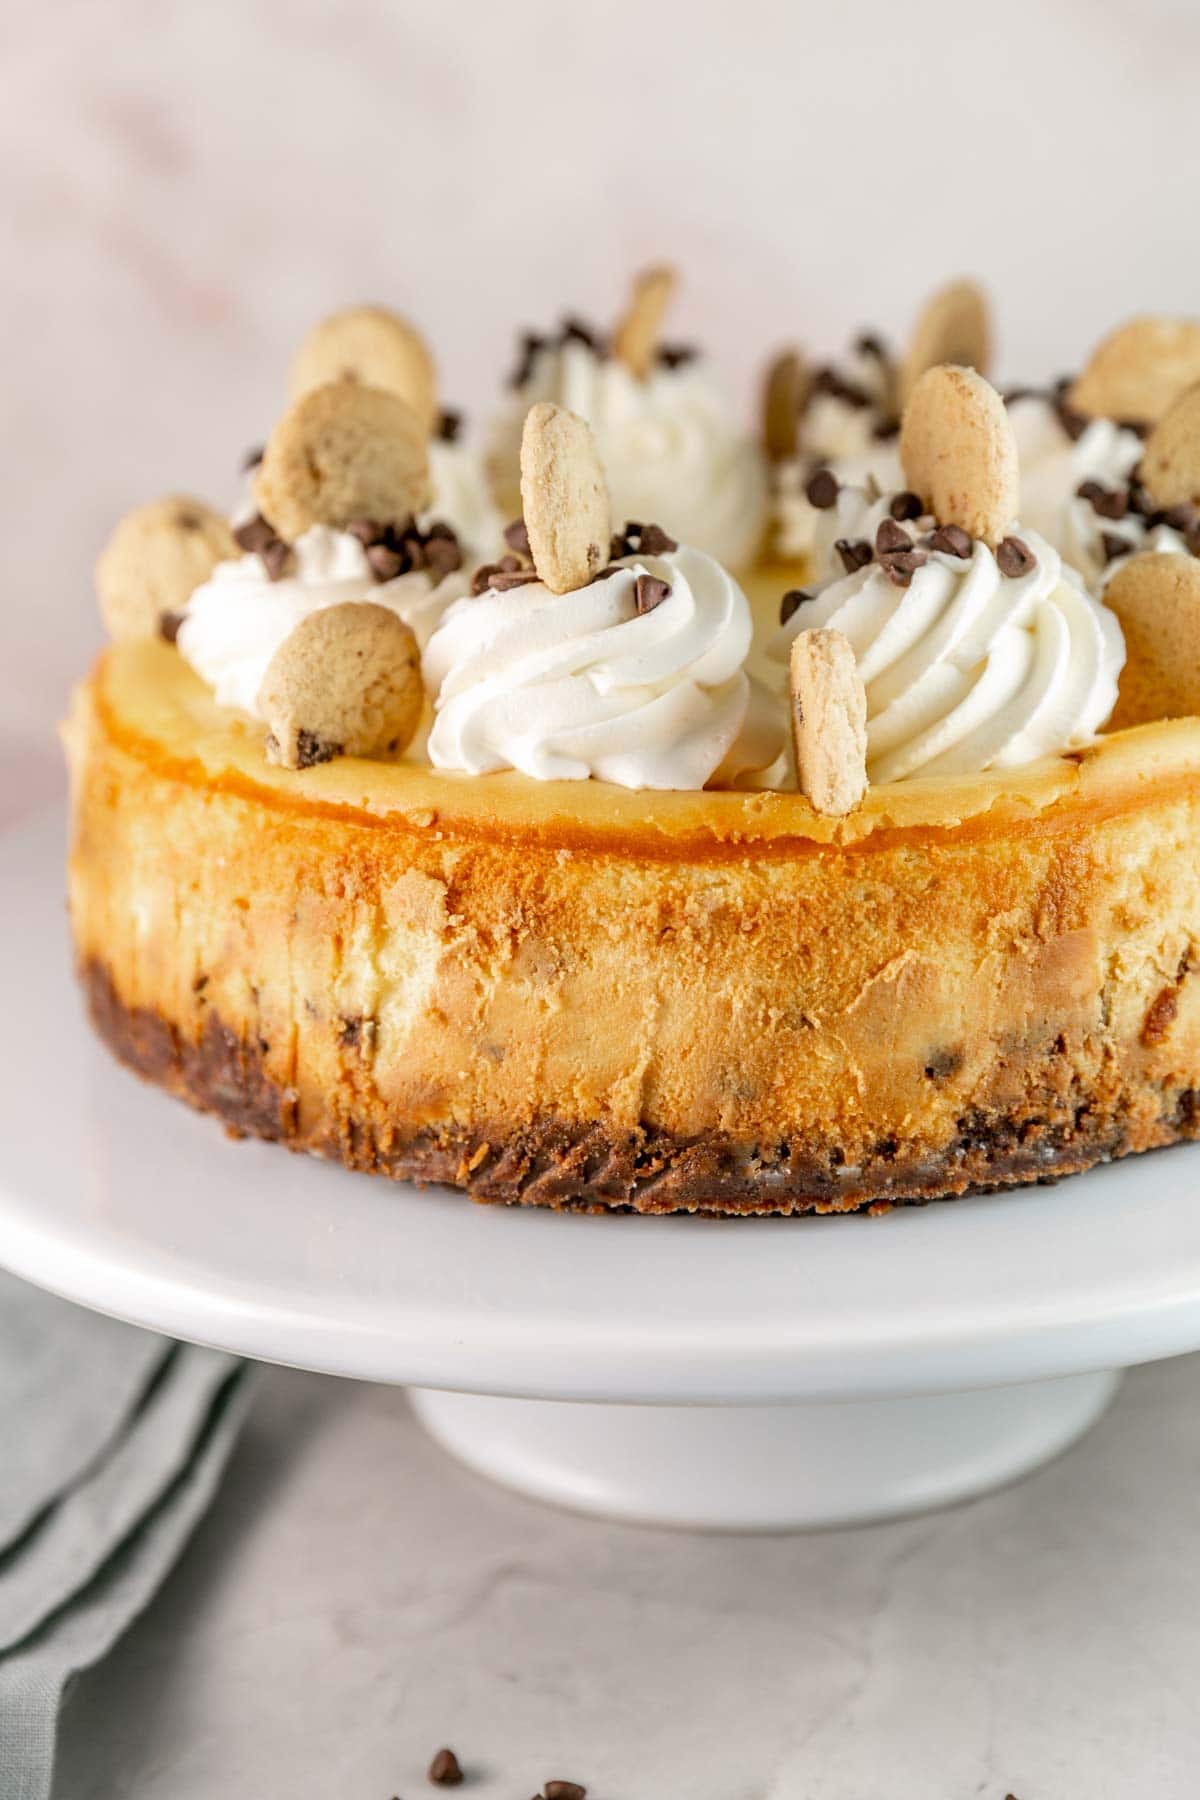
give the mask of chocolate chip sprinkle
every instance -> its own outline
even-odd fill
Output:
[[[852,573],[873,561],[873,552],[871,544],[865,540],[852,540],[843,538],[836,541],[834,547],[842,562],[844,568],[847,573]]]
[[[1128,491],[1107,488],[1097,480],[1090,479],[1082,482],[1076,491],[1078,497],[1090,502],[1095,512],[1102,517],[1115,520],[1125,517],[1129,509],[1130,499]]]
[[[242,473],[249,473],[260,465],[265,455],[265,445],[258,444],[252,447],[244,454],[240,466]]]
[[[542,1792],[542,1800],[586,1800],[586,1789],[584,1785],[570,1780],[559,1779],[545,1781]]]
[[[504,540],[511,550],[524,557],[531,557],[531,548],[527,528],[522,516],[511,522],[505,529],[503,534]]]
[[[973,541],[969,533],[959,526],[952,524],[936,528],[927,540],[929,549],[961,559],[968,559],[972,555]]]
[[[166,611],[161,614],[159,622],[159,634],[163,640],[170,644],[176,643],[179,630],[184,620],[184,614],[174,611]]]
[[[442,1786],[455,1786],[461,1784],[463,1777],[463,1772],[455,1752],[446,1746],[437,1751],[429,1766],[428,1778],[431,1783]]]
[[[1014,536],[1005,536],[996,548],[996,560],[1002,574],[1010,578],[1019,578],[1029,573],[1036,565],[1036,557],[1023,540]]]
[[[244,550],[250,553],[258,553],[269,544],[277,539],[277,533],[261,513],[257,514],[234,528],[232,534],[236,543]]]
[[[641,574],[635,579],[634,592],[637,614],[642,615],[650,613],[669,597],[671,590],[670,584],[662,579],[646,574]]]
[[[366,559],[371,570],[378,581],[385,582],[392,580],[401,574],[404,568],[404,558],[400,551],[391,547],[384,542],[370,544],[365,551]]]
[[[269,580],[273,582],[278,581],[284,574],[291,554],[289,546],[280,538],[274,538],[271,542],[261,548],[259,554],[266,570]]]
[[[886,517],[878,525],[875,537],[875,551],[881,558],[891,553],[909,551],[912,547],[912,540],[901,524],[893,517]]]
[[[919,495],[908,489],[894,495],[890,501],[889,510],[891,518],[898,521],[908,521],[918,519],[924,511],[924,505]]]
[[[915,548],[908,551],[892,553],[880,559],[881,565],[888,578],[894,585],[906,587],[910,584],[914,574],[927,560],[927,552],[923,549]]]
[[[781,626],[786,625],[802,605],[811,601],[815,596],[809,591],[802,589],[791,589],[784,593],[781,599],[779,610],[779,622]]]
[[[805,493],[810,504],[819,510],[828,510],[836,505],[839,492],[839,483],[831,470],[827,468],[819,468],[812,475],[806,484]]]
[[[461,412],[453,409],[442,409],[439,413],[435,430],[436,439],[441,442],[452,444],[457,442],[461,434],[463,423],[463,416]]]
[[[663,555],[671,553],[678,549],[678,543],[669,534],[656,524],[642,525],[640,530],[638,548],[639,553],[649,555]]]
[[[1100,542],[1106,563],[1130,553],[1136,547],[1130,540],[1118,534],[1105,531],[1100,534]]]

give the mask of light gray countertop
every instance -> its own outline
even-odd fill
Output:
[[[884,1527],[793,1537],[699,1536],[617,1527],[541,1507],[488,1485],[456,1466],[419,1430],[400,1392],[274,1370],[264,1372],[254,1415],[218,1500],[166,1589],[109,1660],[80,1681],[65,1716],[55,1800],[388,1800],[434,1793],[423,1772],[436,1747],[453,1744],[473,1779],[460,1791],[487,1800],[525,1800],[555,1774],[587,1783],[591,1800],[976,1800],[1192,1800],[1200,1790],[1200,1508],[1200,1356],[1133,1372],[1101,1425],[1063,1458],[1013,1488],[960,1508]]]

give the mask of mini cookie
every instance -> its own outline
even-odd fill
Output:
[[[102,617],[111,636],[119,641],[170,635],[195,588],[208,579],[218,562],[237,558],[241,554],[226,520],[201,501],[176,494],[135,509],[120,521],[96,563],[95,580]]]
[[[850,641],[838,630],[820,628],[801,632],[793,641],[790,656],[791,720],[799,789],[818,812],[839,817],[859,805],[868,787],[866,768],[866,696]]]
[[[991,331],[989,305],[983,291],[972,281],[964,279],[948,284],[930,296],[918,317],[898,375],[899,403],[905,406],[918,380],[927,370],[940,364],[962,366],[986,375],[991,355]]]
[[[430,486],[425,434],[413,410],[395,394],[343,380],[311,390],[293,404],[271,433],[252,487],[258,509],[285,541],[292,542],[315,523],[344,527],[357,518],[369,518],[384,523],[398,523],[423,509],[429,502]]]
[[[1159,507],[1167,508],[1196,501],[1200,494],[1200,384],[1187,390],[1164,414],[1147,437],[1138,471],[1139,479]]]
[[[612,352],[640,379],[644,379],[652,369],[660,341],[662,322],[677,282],[676,272],[670,266],[658,266],[641,271],[634,279],[632,295],[627,310],[615,328],[612,340]]]
[[[800,415],[812,385],[812,375],[798,350],[788,349],[778,354],[768,367],[763,387],[763,443],[768,457],[777,461],[794,457],[798,449]]]
[[[1143,316],[1127,323],[1101,341],[1068,393],[1070,407],[1084,415],[1137,423],[1156,423],[1184,391],[1200,381],[1200,322]]]
[[[268,724],[267,759],[297,770],[342,754],[366,757],[398,756],[410,743],[420,721],[424,702],[418,645],[412,630],[387,608],[371,602],[347,602],[311,612],[297,624],[271,659],[257,695],[257,708]]]
[[[1200,561],[1188,555],[1150,552],[1135,557],[1116,572],[1104,591],[1105,604],[1117,614],[1125,636],[1127,659],[1119,681],[1119,698],[1108,729],[1200,714],[1200,662],[1195,651],[1200,639]]]
[[[917,382],[904,413],[900,437],[900,454],[907,484],[926,502],[940,526],[956,525],[993,547],[1002,539],[1016,517],[1019,497],[1019,474],[1016,441],[1002,398],[981,375],[968,368],[940,366],[927,370]]]
[[[341,380],[350,380],[396,394],[410,406],[428,436],[438,416],[436,369],[429,348],[420,333],[401,316],[383,307],[364,305],[341,310],[320,321],[304,338],[291,364],[288,383],[290,399],[295,400],[317,387]]]
[[[546,401],[532,406],[525,419],[521,449],[521,487],[522,511],[533,561],[540,580],[553,592],[560,595],[586,585],[606,563],[611,535],[611,507],[605,476],[589,425],[577,415]]]

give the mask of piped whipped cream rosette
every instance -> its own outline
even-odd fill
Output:
[[[739,428],[706,360],[689,349],[663,344],[658,328],[675,279],[669,270],[647,270],[638,278],[629,310],[609,338],[571,320],[554,336],[527,336],[508,397],[492,423],[486,448],[493,491],[507,517],[519,510],[520,454],[525,419],[531,406],[548,401],[585,419],[592,429],[617,518],[667,520],[679,537],[734,570],[746,568],[760,551],[766,517],[766,471],[760,448]]]
[[[1090,743],[1112,712],[1125,653],[1116,616],[1089,593],[1080,577],[1039,534],[1014,523],[1018,476],[1015,443],[999,396],[970,371],[938,368],[922,379],[906,412],[902,448],[909,487],[890,499],[858,495],[857,535],[841,542],[844,572],[816,592],[786,596],[772,655],[796,668],[794,644],[809,633],[831,633],[848,644],[864,695],[866,772],[873,784],[923,776],[945,777],[1017,766]],[[852,492],[842,500],[844,518],[856,502]]]
[[[816,367],[806,381],[785,377],[795,397],[795,417],[790,435],[780,414],[779,398],[787,364],[779,358],[770,370],[765,392],[765,438],[773,453],[774,542],[778,555],[791,561],[809,558],[820,543],[820,522],[808,490],[813,474],[830,468],[842,484],[883,495],[895,493],[904,483],[899,452],[899,420],[904,401],[925,369],[946,361],[985,370],[990,356],[990,325],[986,298],[972,282],[955,280],[931,295],[917,318],[906,350],[899,356],[875,333],[862,333],[841,362]]]
[[[480,774],[511,767],[540,780],[600,778],[629,788],[698,789],[715,780],[730,783],[773,764],[783,746],[780,706],[744,672],[752,633],[749,605],[734,578],[706,552],[676,542],[656,526],[629,526],[628,535],[610,542],[608,497],[590,431],[584,422],[549,403],[530,410],[522,451],[524,519],[534,566],[482,572],[497,584],[451,607],[426,648],[422,670],[436,710],[427,750],[434,767]]]
[[[253,495],[260,510],[233,533],[244,554],[217,562],[188,599],[174,637],[180,653],[212,688],[215,701],[267,724],[269,757],[300,768],[341,753],[395,755],[408,746],[420,720],[419,652],[444,611],[470,585],[453,532],[443,524],[423,532],[415,518],[429,496],[423,429],[410,407],[392,392],[341,379],[304,392],[275,427],[253,478]]]

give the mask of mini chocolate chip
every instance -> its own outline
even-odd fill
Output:
[[[839,483],[831,470],[827,468],[818,468],[806,483],[805,494],[810,504],[819,510],[828,510],[836,505],[839,492]]]
[[[840,558],[847,573],[852,573],[873,561],[873,547],[865,540],[838,539],[834,547]]]
[[[657,361],[668,370],[674,370],[696,360],[699,354],[697,347],[689,344],[664,344],[659,346],[657,353]]]
[[[914,520],[920,517],[925,509],[920,496],[909,490],[905,490],[893,496],[889,508],[891,519],[899,521]]]
[[[1110,562],[1131,552],[1134,547],[1131,541],[1120,535],[1109,532],[1101,532],[1100,541],[1106,562]]]
[[[1185,546],[1192,555],[1200,555],[1200,520],[1187,528],[1185,535]]]
[[[872,427],[871,435],[874,440],[880,442],[886,442],[899,437],[900,427],[899,420],[892,418],[878,420]]]
[[[239,547],[250,553],[258,553],[269,544],[276,540],[277,535],[274,529],[260,512],[236,527],[232,534]]]
[[[471,595],[477,597],[483,594],[487,590],[491,577],[499,572],[497,564],[484,564],[477,568],[472,578],[470,589]]]
[[[1092,501],[1093,509],[1099,516],[1112,520],[1119,520],[1125,517],[1128,510],[1128,494],[1120,490],[1103,490]]]
[[[889,580],[899,586],[909,586],[914,573],[927,561],[927,553],[922,549],[913,549],[906,552],[893,553],[881,559],[881,564]]]
[[[567,315],[562,322],[560,330],[560,342],[565,343],[571,341],[579,342],[595,352],[602,352],[603,346],[601,338],[587,322],[574,315]]]
[[[1036,566],[1036,557],[1024,541],[1014,536],[1005,536],[997,546],[996,559],[1001,572],[1007,577],[1016,578],[1026,575]]]
[[[406,559],[401,553],[383,543],[374,543],[366,549],[366,560],[376,580],[380,582],[386,582],[394,579],[405,571]]]
[[[890,360],[888,351],[883,341],[877,334],[870,332],[863,332],[856,339],[854,345],[856,352],[862,355],[871,357],[882,362],[886,362]]]
[[[383,540],[384,528],[378,521],[367,518],[355,518],[348,523],[345,528],[348,534],[356,538],[365,547]]]
[[[1055,411],[1064,433],[1073,441],[1077,441],[1083,434],[1090,422],[1086,416],[1078,412],[1063,399],[1059,399],[1055,404]]]
[[[549,341],[542,334],[526,331],[521,334],[520,343],[516,365],[509,378],[509,386],[519,388],[529,379],[536,359],[542,350],[547,347]]]
[[[240,465],[242,473],[248,473],[260,465],[265,455],[265,445],[256,445],[249,449],[243,457]]]
[[[793,589],[785,592],[780,601],[779,616],[780,625],[786,625],[800,607],[816,597],[807,590],[799,589]]]
[[[503,534],[504,540],[511,550],[524,557],[531,557],[531,548],[527,529],[523,517],[519,517],[511,522],[505,529]]]
[[[642,523],[634,520],[627,520],[624,525],[623,535],[626,540],[639,536],[643,529]]]
[[[168,644],[175,644],[184,616],[181,612],[166,611],[160,616],[159,625],[159,634]]]
[[[512,589],[535,582],[539,579],[535,571],[531,570],[503,571],[493,572],[487,584],[489,591],[506,592]]]
[[[959,526],[953,524],[937,528],[928,538],[928,547],[932,550],[961,559],[971,558],[973,548],[973,541],[969,533]]]
[[[290,548],[282,539],[274,538],[270,543],[262,547],[258,553],[263,561],[269,580],[274,582],[280,579],[284,572],[290,556]]]
[[[614,563],[629,553],[629,546],[624,536],[619,533],[613,533],[610,539],[609,554],[610,562]]]
[[[297,768],[304,769],[334,759],[342,754],[342,745],[323,741],[314,733],[301,729],[297,734]],[[274,748],[278,750],[278,742],[272,738]]]
[[[423,537],[418,533],[410,533],[405,536],[399,545],[389,544],[389,548],[396,549],[409,570],[422,570],[426,563],[425,545]]]
[[[586,1787],[571,1780],[553,1779],[545,1782],[542,1790],[543,1800],[586,1800]]]
[[[657,577],[643,574],[636,578],[634,592],[637,611],[639,615],[645,615],[656,609],[671,593],[671,588],[669,583]]]
[[[431,535],[425,544],[425,558],[428,569],[439,581],[462,566],[462,556],[457,540],[452,536],[448,538]]]
[[[892,553],[906,551],[912,548],[912,540],[901,524],[891,516],[882,520],[877,528],[875,539],[875,551],[880,557]]]
[[[463,414],[456,410],[444,409],[439,412],[436,428],[436,436],[439,441],[452,444],[458,441],[463,423]]]
[[[1077,497],[1094,503],[1105,496],[1107,491],[1099,481],[1090,478],[1081,482],[1076,489]]]
[[[1184,502],[1166,509],[1163,516],[1163,522],[1174,529],[1185,533],[1189,531],[1197,520],[1197,509],[1192,503]]]
[[[428,1770],[428,1779],[432,1784],[446,1786],[453,1786],[461,1784],[463,1777],[463,1772],[453,1749],[443,1747],[434,1755]]]
[[[671,553],[678,549],[678,543],[659,526],[651,523],[643,525],[640,529],[640,533],[638,549],[641,554],[652,555],[661,555]],[[627,526],[627,533],[632,529]]]

